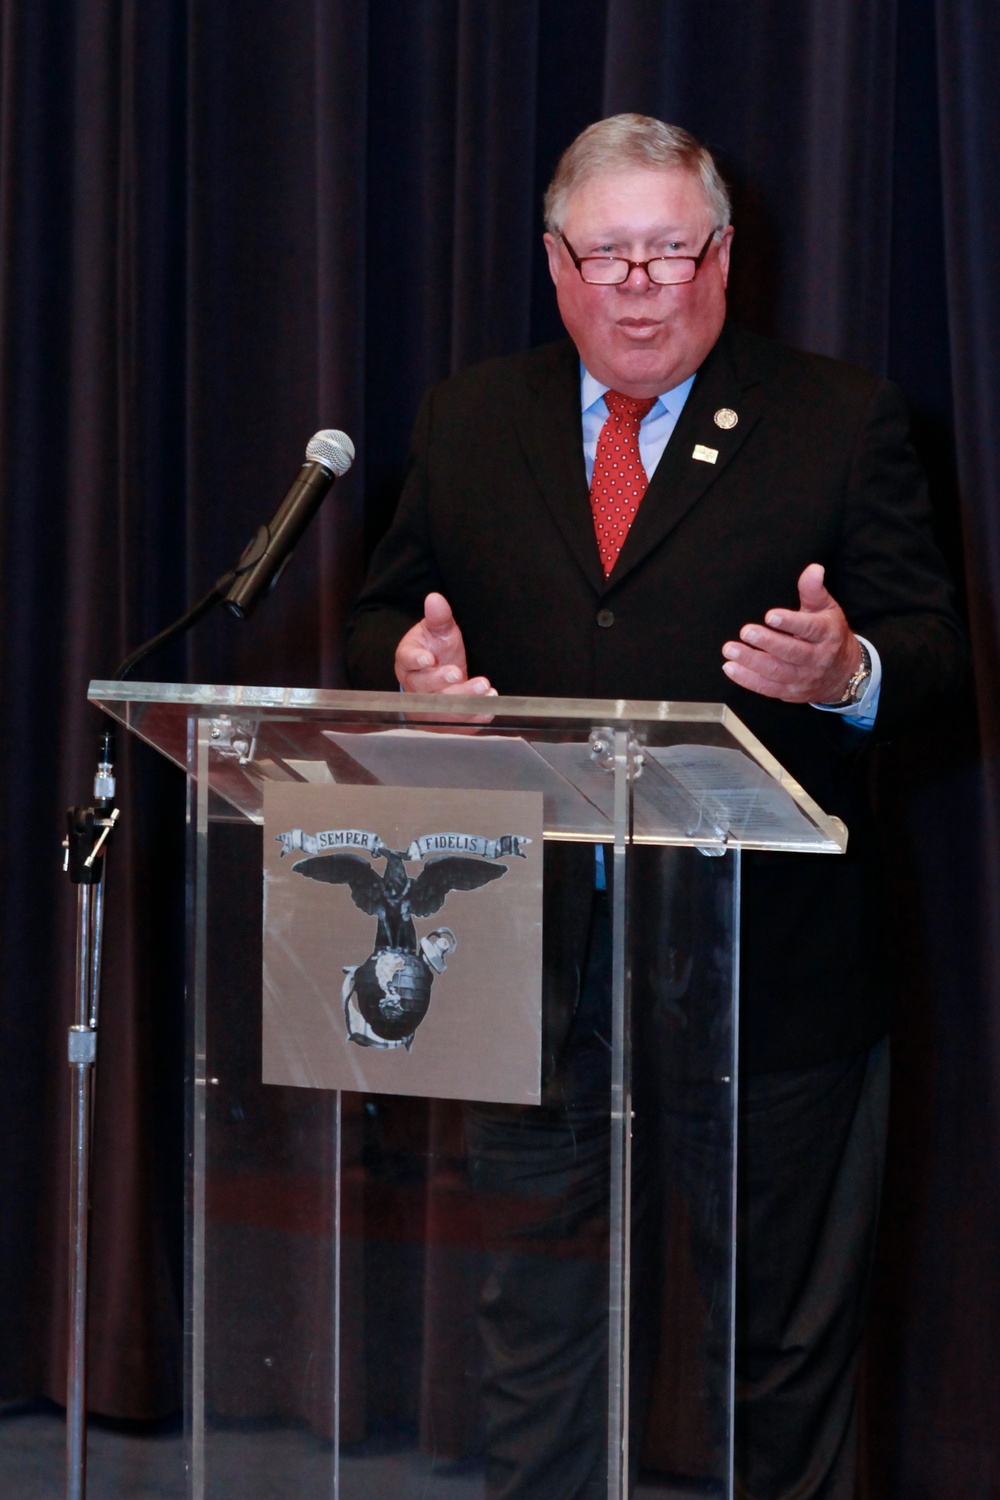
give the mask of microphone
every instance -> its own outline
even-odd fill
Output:
[[[321,430],[314,435],[307,446],[305,463],[269,524],[260,527],[244,551],[236,567],[236,577],[222,599],[226,609],[238,619],[248,618],[264,595],[274,587],[300,538],[334,482],[350,468],[355,456],[355,447],[347,434],[338,430]]]

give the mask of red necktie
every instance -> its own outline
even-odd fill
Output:
[[[590,491],[590,497],[596,535],[605,576],[609,576],[616,562],[648,483],[641,460],[638,440],[640,422],[653,406],[656,398],[634,398],[608,389],[605,399],[609,414],[599,436]]]

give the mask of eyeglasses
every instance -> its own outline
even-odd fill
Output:
[[[559,234],[583,281],[588,284],[601,285],[625,284],[633,269],[643,269],[651,282],[658,285],[677,285],[693,281],[718,230],[713,228],[697,256],[659,256],[640,262],[614,256],[593,256],[580,258],[563,233]]]

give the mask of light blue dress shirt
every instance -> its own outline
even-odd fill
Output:
[[[659,395],[648,413],[640,422],[639,437],[640,455],[647,478],[651,478],[673,432],[696,377],[692,375],[683,383]],[[581,396],[583,443],[588,485],[591,481],[600,432],[609,414],[604,397],[609,387],[598,382],[581,363]],[[878,652],[868,639],[856,636],[869,652],[872,670],[865,692],[857,702],[842,708],[823,704],[812,704],[815,708],[838,715],[857,729],[867,731],[874,727],[881,683],[881,664]]]

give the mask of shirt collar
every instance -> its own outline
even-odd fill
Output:
[[[694,374],[680,384],[660,394],[651,409],[650,416],[658,414],[658,408],[676,417],[679,413],[691,389],[695,378]],[[581,409],[585,412],[602,400],[609,386],[600,382],[590,374],[581,361]]]

